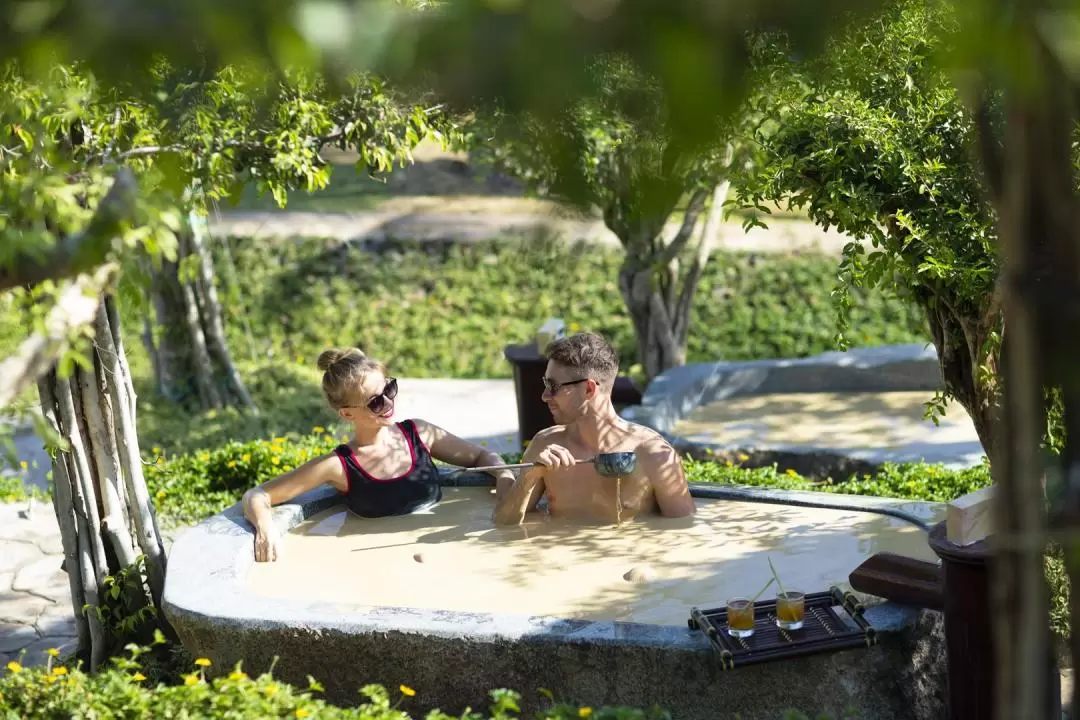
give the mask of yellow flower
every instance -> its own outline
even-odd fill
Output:
[[[576,322],[571,322],[568,329],[572,333],[578,333],[581,329],[581,325]]]
[[[7,663],[6,667],[9,672],[13,673],[17,673],[22,670],[22,666],[18,662],[12,661]]]
[[[184,681],[185,685],[190,686],[197,684],[199,682],[199,678],[196,674],[192,673],[185,676]]]
[[[271,683],[265,687],[263,692],[268,696],[271,696],[275,694],[278,688],[275,683]]]
[[[237,465],[236,461],[230,461],[227,463],[227,467],[231,468],[235,468]]]
[[[228,676],[230,680],[244,680],[248,678],[247,674],[242,671],[235,670]]]
[[[212,663],[209,659],[202,657],[195,659],[194,664],[200,667],[208,667],[212,665]]]
[[[309,711],[303,708],[297,708],[295,712],[296,717],[300,719],[308,717],[311,713]]]
[[[281,461],[279,457],[276,455],[272,457],[272,464],[277,465],[279,465]]]
[[[141,682],[147,678],[140,672],[136,672],[132,675],[132,679],[137,682]]]
[[[739,461],[744,462],[748,460],[749,459],[749,455],[745,453],[739,453],[737,457],[738,457]]]
[[[166,495],[165,491],[163,490],[159,490],[156,494],[156,499],[163,499]]]
[[[416,696],[416,691],[410,687],[405,685],[400,685],[399,689],[402,694],[408,697]]]
[[[313,433],[324,433],[326,429],[321,426],[315,426],[312,430]]]
[[[23,471],[27,470],[29,466],[28,465],[27,461],[23,460],[24,461],[20,461],[20,466]]]
[[[56,648],[51,648],[47,650],[47,654],[51,657],[58,657],[60,653],[58,649]]]
[[[67,668],[63,666],[59,666],[52,669],[52,674],[56,676],[62,676],[67,674],[68,672]]]
[[[246,463],[250,461],[251,457],[250,453],[246,453],[241,457],[242,461]]]
[[[44,680],[46,684],[51,684],[57,680],[56,676],[48,675],[44,677]]]
[[[785,472],[785,474],[791,477],[796,477],[798,476],[797,472],[793,469],[792,468],[788,468]]]
[[[584,718],[590,717],[593,711],[591,707],[581,707],[578,712],[579,717]]]

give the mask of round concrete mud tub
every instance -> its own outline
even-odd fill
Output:
[[[320,680],[330,701],[355,705],[362,684],[411,685],[418,693],[402,707],[418,715],[432,706],[454,713],[487,706],[489,689],[505,687],[521,692],[526,713],[543,701],[537,689],[549,689],[560,699],[591,705],[661,706],[678,718],[778,718],[786,708],[837,714],[857,708],[857,717],[879,720],[937,717],[943,682],[936,615],[885,603],[866,611],[880,637],[879,646],[721,671],[703,634],[687,629],[690,606],[721,606],[730,594],[755,594],[770,577],[766,556],[771,557],[785,583],[809,592],[846,585],[846,577],[863,559],[883,549],[932,560],[922,527],[940,518],[940,506],[869,498],[826,498],[852,505],[841,511],[806,507],[823,499],[811,493],[752,491],[695,485],[699,514],[693,521],[664,519],[628,523],[620,528],[578,527],[539,522],[523,528],[494,528],[489,519],[493,503],[488,476],[458,476],[442,504],[427,514],[367,521],[348,516],[333,491],[316,491],[274,510],[275,521],[286,535],[283,559],[273,564],[254,564],[251,529],[238,505],[186,532],[172,546],[164,603],[165,613],[191,652],[211,658],[220,672],[241,661],[249,673],[263,672],[277,656],[276,677],[304,685],[309,674]]]

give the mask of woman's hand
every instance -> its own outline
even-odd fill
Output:
[[[271,522],[264,527],[257,527],[255,534],[255,558],[256,562],[273,562],[277,560],[281,553],[281,538],[276,528]]]

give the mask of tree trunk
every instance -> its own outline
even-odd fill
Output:
[[[55,453],[53,460],[53,500],[59,524],[77,623],[80,657],[93,672],[130,642],[146,642],[155,627],[165,627],[159,605],[164,582],[166,560],[142,470],[134,419],[134,392],[121,338],[114,300],[106,296],[94,321],[95,337],[90,369],[78,369],[69,377],[60,377],[55,366],[38,381],[43,416],[69,448]],[[132,582],[111,582],[123,572],[136,574]],[[146,576],[142,576],[139,560],[145,558]],[[158,623],[144,622],[155,615]]]
[[[999,434],[1002,415],[998,391],[991,378],[980,376],[979,367],[983,359],[981,353],[991,331],[1003,331],[999,321],[988,327],[965,330],[965,319],[958,317],[940,297],[935,297],[932,302],[922,302],[938,357],[943,381],[947,391],[965,410],[971,418],[984,451],[992,466],[997,461],[1000,450]],[[987,361],[997,366],[996,356]]]
[[[657,235],[646,228],[611,228],[624,232],[620,237],[626,250],[626,256],[619,276],[620,290],[634,327],[638,351],[637,355],[648,383],[668,369],[685,364],[687,344],[693,300],[722,221],[722,208],[730,185],[726,181],[715,186],[710,200],[705,191],[699,191],[692,196],[681,227],[675,238],[665,247]],[[705,227],[694,245],[690,243],[706,204],[710,205]],[[691,257],[688,267],[681,271],[687,255]]]
[[[152,359],[159,394],[193,411],[232,406],[256,414],[258,410],[237,371],[226,342],[221,307],[217,292],[212,254],[208,246],[204,223],[196,217],[189,222],[186,233],[180,238],[177,262],[164,261],[155,275],[149,294],[157,319],[156,332],[144,333],[142,339]]]

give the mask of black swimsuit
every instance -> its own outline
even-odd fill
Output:
[[[397,477],[385,479],[374,478],[362,468],[353,450],[346,444],[339,445],[334,451],[341,461],[347,478],[346,504],[351,511],[361,517],[374,518],[408,514],[434,505],[442,499],[441,485],[438,471],[412,420],[396,423],[408,442],[412,462],[409,471]]]

